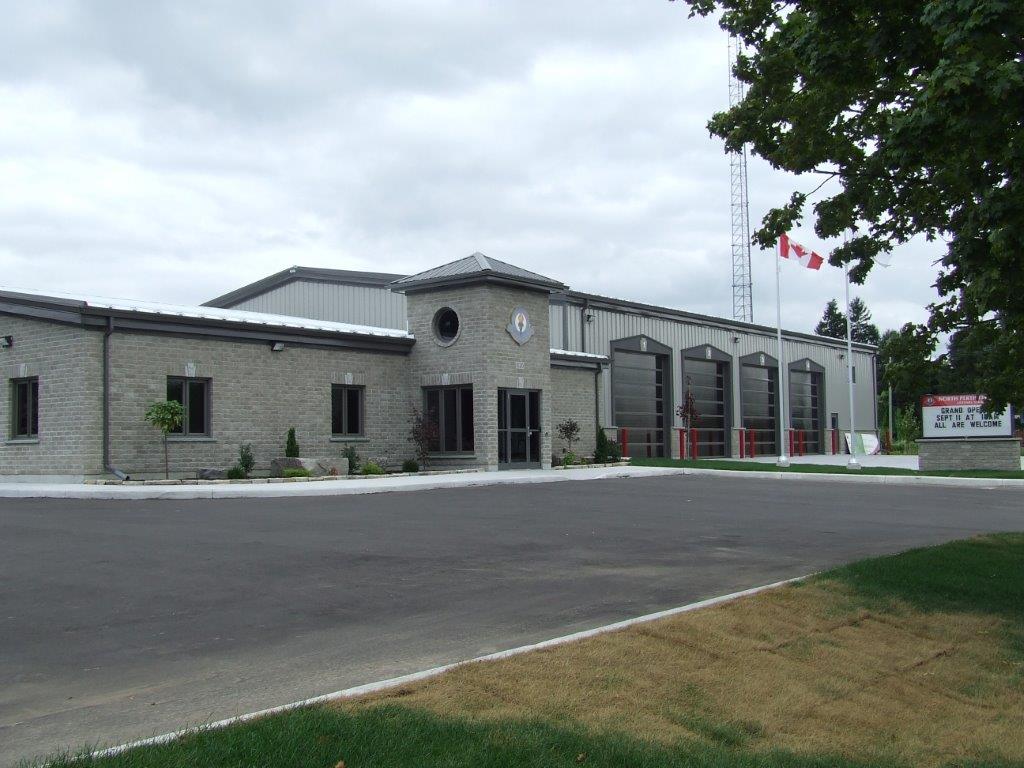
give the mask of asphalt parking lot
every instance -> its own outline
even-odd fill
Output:
[[[0,500],[0,765],[65,747],[119,743],[543,639],[814,571],[851,560],[989,531],[1024,530],[1023,491],[791,482],[700,475],[423,491],[364,496],[172,501]]]

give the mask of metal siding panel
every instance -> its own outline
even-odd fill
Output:
[[[315,281],[294,281],[241,303],[234,308],[381,327],[406,329],[406,303],[404,295],[393,293],[385,288],[345,285]]]

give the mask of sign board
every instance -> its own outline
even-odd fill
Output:
[[[921,400],[923,433],[923,438],[1012,437],[1012,418],[1009,407],[998,413],[988,413],[983,410],[984,396],[975,394],[961,394],[957,395],[924,395]]]

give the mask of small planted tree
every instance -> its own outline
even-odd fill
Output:
[[[144,415],[144,420],[162,432],[165,460],[165,479],[169,479],[168,434],[181,428],[185,410],[180,402],[171,400],[156,401],[150,405]]]
[[[692,379],[686,376],[686,390],[684,395],[683,402],[676,410],[676,415],[682,420],[684,429],[686,430],[687,440],[690,440],[690,430],[696,422],[699,416],[692,390]],[[694,456],[696,452],[696,446],[691,446],[690,449],[691,456]]]
[[[290,427],[288,431],[286,441],[285,456],[289,458],[298,458],[300,455],[300,448],[296,438],[296,431],[294,427]]]
[[[567,419],[556,425],[556,432],[560,439],[566,442],[568,447],[565,452],[566,456],[576,458],[573,449],[573,444],[579,439],[580,433],[580,426],[578,422],[572,419]],[[571,463],[566,460],[566,464]]]
[[[431,446],[437,443],[439,436],[439,428],[437,423],[427,415],[418,410],[414,409],[410,427],[409,441],[413,443],[416,457],[420,465],[425,468],[429,465]]]
[[[238,466],[242,471],[244,477],[248,478],[250,474],[253,470],[255,465],[255,460],[251,444],[240,445],[239,454]]]

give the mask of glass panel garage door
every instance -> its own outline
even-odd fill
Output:
[[[753,430],[755,437],[755,455],[773,455],[777,453],[776,438],[777,414],[777,370],[756,366],[744,365],[741,369],[741,394],[743,415],[743,427],[749,431]]]
[[[727,363],[709,360],[691,359],[687,358],[684,362],[686,380],[684,382],[684,396],[687,387],[693,395],[698,418],[692,426],[697,429],[697,456],[723,457],[728,455],[727,444],[727,424],[726,395],[728,388]]]
[[[665,453],[665,357],[658,355],[616,351],[614,358],[613,383],[613,406],[616,426],[628,429],[628,454],[632,457],[663,457]]]
[[[805,451],[810,454],[818,454],[822,452],[822,427],[820,406],[821,374],[816,372],[798,371],[790,371],[791,424],[794,430],[804,430]]]

